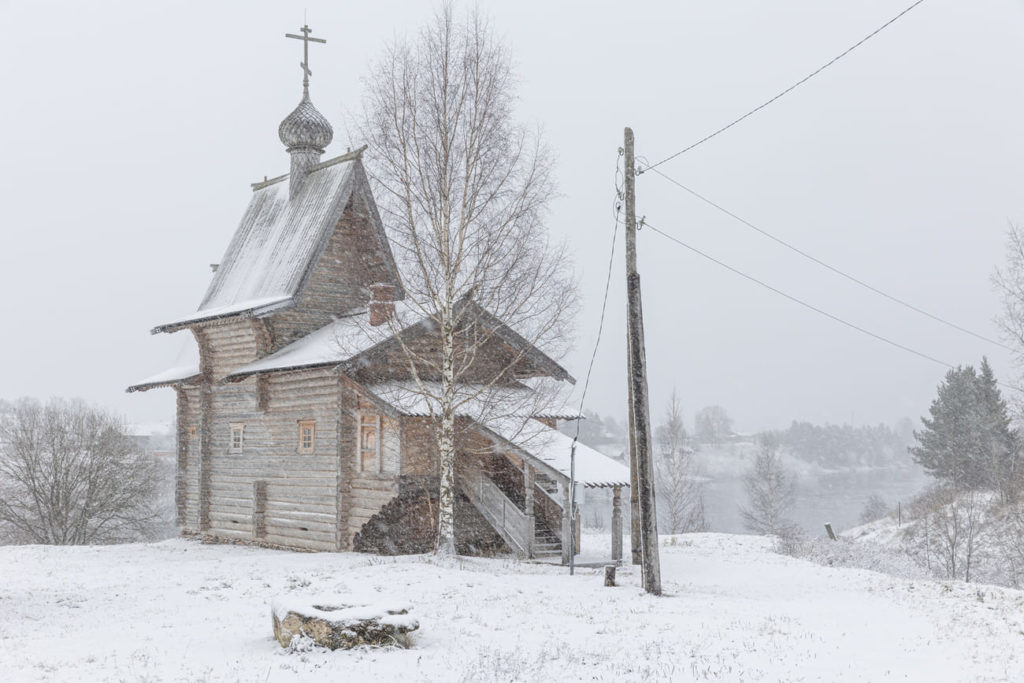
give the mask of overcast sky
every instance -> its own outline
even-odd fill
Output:
[[[150,336],[149,329],[195,309],[248,201],[251,182],[288,171],[288,157],[277,137],[277,125],[299,100],[301,43],[283,38],[307,21],[328,45],[311,47],[312,98],[336,128],[329,156],[344,153],[362,94],[361,80],[387,40],[414,31],[433,10],[427,2],[61,2],[0,0],[2,247],[0,251],[0,286],[5,302],[0,348],[0,397],[74,395],[107,406],[140,423],[172,418],[172,390],[125,395],[124,387],[173,364],[187,334]],[[1024,0],[929,0],[871,41],[779,102],[660,169],[747,220],[894,295],[991,338],[999,304],[988,277],[1002,259],[1007,222],[1024,219]],[[570,371],[582,381],[595,337],[611,238],[616,159],[625,124],[635,129],[638,154],[654,162],[678,151],[778,92],[862,38],[905,7],[911,0],[864,0],[844,3],[815,1],[557,2],[482,2],[512,49],[520,81],[520,118],[541,125],[558,159],[559,196],[552,205],[551,230],[572,245],[585,301]],[[945,369],[841,326],[703,260],[649,230],[639,234],[652,400],[657,413],[675,385],[689,417],[705,404],[725,405],[742,431],[781,427],[795,419],[865,424],[925,413]],[[638,213],[685,242],[837,316],[951,364],[976,363],[987,353],[999,377],[1013,380],[1009,353],[910,312],[811,264],[648,172],[637,181]],[[624,414],[624,284],[620,231],[608,317],[588,404],[600,413]]]

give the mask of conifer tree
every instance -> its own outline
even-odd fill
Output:
[[[915,460],[933,476],[946,481],[957,490],[990,489],[1003,489],[1009,482],[1012,475],[1015,437],[1011,431],[1006,407],[987,359],[983,359],[981,375],[972,366],[958,367],[948,371],[929,410],[930,417],[922,418],[923,430],[913,432],[919,444],[909,449]]]
[[[986,445],[987,466],[986,470],[988,475],[987,488],[999,491],[1005,500],[1013,498],[1018,484],[1017,460],[1018,456],[1017,435],[1012,429],[1006,401],[1003,399],[993,372],[987,358],[983,357],[979,376],[982,410],[985,420],[985,429],[989,439]]]

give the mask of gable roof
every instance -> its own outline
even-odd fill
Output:
[[[317,261],[354,192],[361,193],[370,206],[369,219],[399,298],[404,295],[385,232],[374,206],[360,158],[365,147],[313,166],[294,198],[289,198],[288,175],[253,185],[252,199],[217,269],[201,304],[197,311],[156,327],[153,332],[171,332],[194,323],[237,315],[257,316],[292,305],[308,280]]]
[[[434,321],[428,316],[422,315],[409,303],[395,302],[395,323],[370,326],[368,312],[362,311],[340,318],[267,356],[236,369],[227,376],[227,381],[239,381],[256,374],[321,366],[345,364],[348,369],[363,367],[371,360],[373,353],[395,339],[398,334],[411,336],[430,332],[435,329]],[[487,324],[495,326],[495,336],[515,348],[521,349],[525,358],[536,364],[553,378],[575,384],[575,379],[559,364],[476,303],[463,300],[460,305],[472,305],[476,316]]]

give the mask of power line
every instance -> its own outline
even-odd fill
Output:
[[[638,175],[650,170],[690,151],[733,127],[788,94],[843,58],[907,14],[926,0],[918,0],[894,17],[847,49],[817,69],[768,100],[729,123],[680,151],[673,154],[652,165],[637,171]]]
[[[580,399],[580,405],[576,422],[576,428],[572,448],[574,449],[579,436],[585,400],[602,335],[604,326],[614,262],[615,249],[617,241],[617,234],[620,222],[619,215],[621,208],[621,191],[618,184],[619,170],[617,164],[616,177],[616,195],[613,207],[614,226],[608,262],[608,268],[597,334],[592,354],[589,363]],[[622,149],[618,155],[622,157]]]
[[[654,168],[649,167],[658,175],[708,205],[768,238],[826,269],[868,290],[917,313],[956,330],[1007,350],[1014,351],[1014,349],[1005,344],[968,329],[912,304],[905,300],[888,293],[832,265],[795,246],[732,212],[715,202]]]
[[[950,369],[955,367],[951,364],[887,338],[843,319],[778,289],[723,262],[661,230],[645,219],[642,220],[644,227],[650,229],[673,242],[714,263],[789,300],[854,330],[902,350]],[[1016,385],[996,380],[996,384],[1008,389],[1024,393],[1024,388]]]
[[[644,227],[648,228],[669,240],[722,267],[789,300],[845,326],[894,347],[949,369],[954,369],[953,365],[927,354],[873,332],[828,312],[766,283],[723,262],[663,231],[644,219]],[[998,385],[1020,392],[1024,392],[1021,387],[1003,382],[997,381]]]
[[[850,328],[890,345],[947,368],[954,368],[951,364],[875,333],[830,313],[774,287],[717,259],[698,249],[661,230],[645,219],[644,227],[652,230],[669,240],[718,265],[789,300]]]

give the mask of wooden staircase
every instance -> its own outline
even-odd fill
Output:
[[[535,525],[536,532],[534,546],[534,557],[549,557],[561,555],[562,549],[562,544],[560,539],[550,527],[541,519],[537,517]]]
[[[463,466],[457,470],[457,482],[462,492],[506,543],[521,558],[546,557],[560,555],[562,551],[561,535],[540,517],[525,512],[501,490],[499,486],[479,468]],[[537,494],[543,495],[547,492],[538,489]]]

